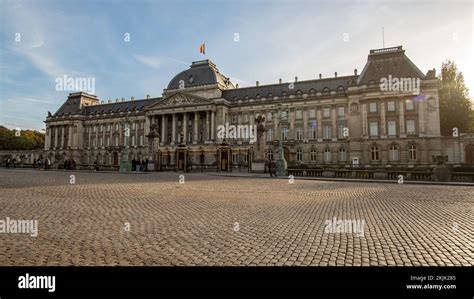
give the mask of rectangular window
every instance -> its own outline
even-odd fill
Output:
[[[288,117],[288,112],[286,111],[282,111],[281,116],[283,121],[284,120],[289,120],[287,119]]]
[[[369,104],[369,112],[377,112],[377,103],[373,102]]]
[[[244,119],[243,117],[244,121],[243,119],[244,122],[248,122],[249,118],[248,119],[248,114],[244,114]]]
[[[388,135],[391,136],[396,136],[396,121],[388,121],[387,123],[388,131]]]
[[[283,141],[284,139],[284,141],[288,139],[288,128],[282,128],[282,133],[281,131],[282,136],[281,137]]]
[[[344,132],[345,124],[338,124],[338,138],[344,138],[347,136],[344,136]]]
[[[309,130],[309,138],[312,140],[316,140],[317,138],[317,132],[316,127],[311,126]]]
[[[331,139],[331,125],[326,125],[322,128],[324,128],[323,133],[323,138],[326,139]]]
[[[309,112],[309,118],[313,119],[316,118],[316,110],[314,109],[310,109]]]
[[[269,121],[272,121],[273,113],[272,112],[268,112],[267,115],[267,119],[265,120]]]
[[[330,117],[330,109],[329,107],[325,107],[323,110],[323,117],[327,118]]]
[[[416,120],[407,120],[406,122],[406,126],[407,134],[416,134],[415,121]]]
[[[301,127],[297,127],[296,130],[296,139],[298,140],[302,140],[303,138],[303,128]]]
[[[139,137],[139,145],[142,146],[143,146],[144,137],[143,139],[143,137],[145,136],[141,135]]]
[[[272,141],[273,139],[273,129],[267,129],[266,136],[266,141]]]
[[[302,119],[302,110],[296,110],[296,119]]]
[[[395,101],[388,101],[387,104],[387,111],[392,112],[394,112],[396,110],[395,105]]]
[[[132,136],[132,146],[135,146],[136,139],[135,136]]]
[[[370,122],[370,136],[378,136],[378,122]]]
[[[406,100],[406,109],[407,111],[411,111],[414,110],[414,104],[413,100]]]
[[[345,115],[345,107],[341,106],[343,107],[338,107],[338,116],[340,117],[344,117]]]

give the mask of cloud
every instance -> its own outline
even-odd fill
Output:
[[[159,57],[149,56],[142,55],[138,54],[135,54],[134,57],[136,60],[145,65],[149,67],[157,69],[161,67],[162,61]]]

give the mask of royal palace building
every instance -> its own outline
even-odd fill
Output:
[[[370,51],[366,64],[360,73],[355,69],[353,74],[341,76],[336,73],[332,76],[306,80],[295,78],[293,82],[280,82],[276,84],[241,87],[233,83],[209,60],[193,62],[189,68],[178,74],[171,80],[161,97],[147,97],[143,99],[101,101],[97,96],[82,92],[71,93],[56,113],[48,115],[46,122],[46,137],[44,154],[51,158],[53,164],[61,164],[64,159],[74,159],[80,167],[90,167],[95,162],[103,168],[118,169],[124,159],[148,160],[153,170],[177,169],[180,161],[179,151],[184,151],[187,165],[191,167],[219,165],[223,156],[220,152],[224,146],[229,154],[229,167],[250,167],[258,151],[263,152],[266,159],[276,159],[280,141],[289,167],[325,167],[421,167],[433,164],[432,156],[448,155],[452,161],[462,162],[466,159],[453,142],[444,142],[440,134],[438,82],[433,69],[424,74],[406,55],[400,46]],[[221,128],[229,125],[254,127],[257,123],[261,126],[258,142],[254,142],[249,138],[233,138],[220,132]]]

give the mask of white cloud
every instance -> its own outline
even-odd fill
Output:
[[[136,60],[145,65],[149,67],[157,69],[160,68],[162,61],[159,57],[149,56],[142,55],[138,54],[135,54],[134,57]]]

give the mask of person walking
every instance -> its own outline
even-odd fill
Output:
[[[9,169],[11,161],[11,160],[9,157],[6,162],[6,168]]]

